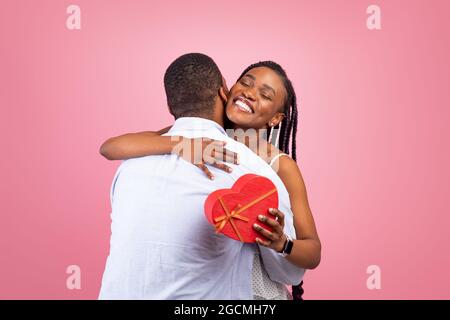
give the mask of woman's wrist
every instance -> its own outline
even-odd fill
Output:
[[[291,252],[293,247],[293,242],[292,238],[286,235],[284,235],[286,238],[286,240],[283,247],[278,253],[282,254],[285,257],[289,255],[290,255]]]
[[[183,148],[185,147],[183,143],[183,137],[181,136],[164,136],[160,138],[165,138],[167,142],[166,141],[168,148],[168,153],[173,154],[180,156],[183,154]]]
[[[285,248],[288,241],[287,235],[283,234],[282,239],[284,241],[280,241],[280,245],[282,246],[278,246],[277,248],[274,249],[279,253],[283,253],[283,251]]]

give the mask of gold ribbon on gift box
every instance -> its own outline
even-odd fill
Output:
[[[231,226],[241,242],[243,242],[242,236],[239,231],[234,222],[234,219],[236,219],[247,222],[250,220],[246,217],[239,215],[241,213],[264,199],[268,197],[277,191],[275,188],[270,191],[262,195],[249,203],[242,207],[239,203],[230,213],[229,209],[223,201],[222,197],[218,198],[219,201],[222,207],[226,214],[215,218],[214,218],[216,233],[220,232],[229,221]]]

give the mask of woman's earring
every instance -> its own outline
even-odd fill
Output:
[[[269,123],[269,127],[270,133],[268,139],[269,143],[272,143],[272,139],[273,127],[273,123],[271,122]]]
[[[276,129],[277,131],[277,135],[276,137],[274,146],[278,148],[279,139],[281,130],[281,125],[282,121],[281,123],[280,121],[278,129]]]
[[[270,122],[269,125],[270,129],[270,133],[268,141],[276,147],[278,148],[279,139],[280,135],[281,127],[281,121],[279,124],[277,129],[273,128],[275,127],[273,122]],[[273,142],[273,134],[274,130],[276,135],[275,142]]]

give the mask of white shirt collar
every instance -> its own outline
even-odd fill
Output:
[[[196,117],[182,117],[177,119],[172,127],[169,132],[176,131],[208,131],[212,130],[216,131],[217,130],[224,135],[226,135],[226,130],[216,122],[208,119]]]

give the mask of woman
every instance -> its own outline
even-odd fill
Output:
[[[294,240],[294,247],[287,259],[298,266],[307,269],[315,269],[320,262],[321,254],[321,245],[312,214],[309,207],[305,185],[300,171],[296,163],[296,146],[297,112],[296,95],[291,83],[281,66],[271,61],[265,61],[251,65],[242,73],[237,82],[231,89],[229,93],[226,108],[226,128],[241,129],[248,132],[252,129],[257,129],[255,137],[258,141],[257,145],[246,143],[250,148],[274,168],[286,187],[289,193],[297,240]],[[102,146],[100,151],[102,155],[111,160],[124,159],[149,155],[172,153],[174,145],[170,137],[160,136],[170,128],[166,128],[158,132],[143,132],[124,135],[108,139]],[[277,297],[283,298],[283,293],[279,287],[274,287],[261,265],[259,260],[255,260],[256,269],[262,269],[261,277],[254,276],[254,281],[262,281],[253,288],[262,299],[270,296],[269,291],[274,290],[279,290]],[[210,164],[226,171],[231,171],[231,168],[220,162],[205,158],[203,163],[197,164],[212,180],[213,175],[204,164]],[[270,233],[266,234],[256,226],[257,230],[268,239],[257,239],[258,244],[270,248]],[[298,286],[293,286],[292,294],[295,300],[302,299],[302,283]],[[263,140],[259,133],[261,129],[268,129],[267,140]],[[193,141],[197,139],[187,139]],[[217,158],[217,154],[212,157]],[[290,153],[290,144],[292,148]]]

